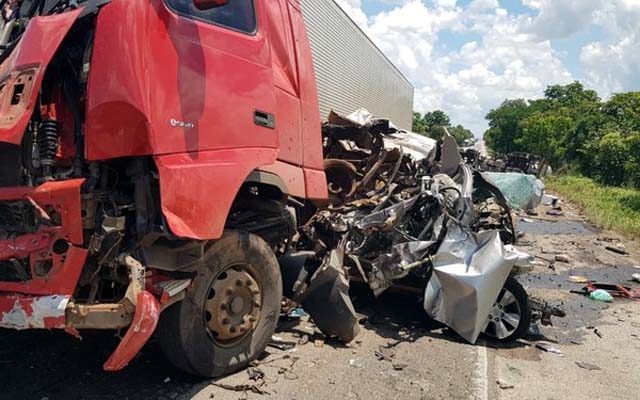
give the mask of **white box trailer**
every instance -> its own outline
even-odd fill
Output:
[[[377,117],[390,119],[398,128],[410,130],[412,123],[414,88],[408,80],[343,10],[332,0],[301,0],[313,56],[318,89],[321,117],[325,120],[330,110],[343,114],[347,114],[364,107]]]

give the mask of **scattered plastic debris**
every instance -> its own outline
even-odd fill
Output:
[[[573,276],[569,276],[568,281],[574,283],[579,283],[581,284],[590,282],[591,281],[587,278],[583,276],[581,276],[571,275]]]
[[[612,296],[606,290],[600,289],[599,289],[592,291],[589,295],[589,297],[593,300],[604,302],[611,302],[614,300]]]
[[[546,206],[556,206],[559,200],[560,199],[556,196],[548,194],[544,194],[542,198],[542,199],[541,203]]]

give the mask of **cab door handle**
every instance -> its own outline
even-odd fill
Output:
[[[266,127],[271,129],[275,129],[275,117],[273,114],[258,110],[254,110],[253,117],[255,125]]]

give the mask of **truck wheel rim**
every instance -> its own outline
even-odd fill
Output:
[[[254,330],[259,319],[262,305],[262,289],[254,277],[256,272],[253,266],[247,264],[233,265],[217,275],[210,286],[205,304],[204,317],[207,328],[214,341],[221,346],[232,346],[240,341]]]
[[[490,311],[484,331],[485,334],[498,339],[504,339],[510,336],[517,330],[521,320],[521,308],[515,296],[508,289],[503,288],[496,302]]]

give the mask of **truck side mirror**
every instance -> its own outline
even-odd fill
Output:
[[[193,3],[196,8],[200,10],[207,10],[228,4],[229,0],[193,0]]]

